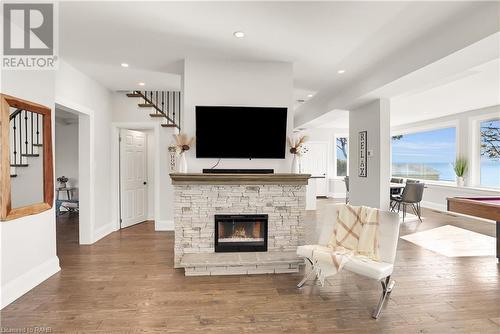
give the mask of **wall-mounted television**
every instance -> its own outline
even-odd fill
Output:
[[[196,158],[209,158],[284,159],[286,147],[287,108],[281,107],[249,107],[227,106],[196,106]]]

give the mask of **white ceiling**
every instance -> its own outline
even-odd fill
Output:
[[[138,82],[146,82],[146,89],[179,89],[182,70],[182,60],[187,57],[195,57],[258,61],[288,61],[294,64],[295,99],[308,99],[307,95],[319,91],[324,87],[341,87],[344,83],[352,80],[372,66],[376,66],[384,57],[437,27],[449,18],[464,15],[477,4],[468,2],[345,2],[111,2],[61,2],[59,7],[60,17],[60,53],[65,60],[113,90],[136,89]],[[238,30],[244,31],[247,36],[242,39],[235,39],[231,33]],[[129,63],[130,67],[126,69],[119,66],[123,62]],[[346,74],[337,74],[338,69],[346,69]]]

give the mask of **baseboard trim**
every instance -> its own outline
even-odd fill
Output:
[[[1,287],[1,302],[0,309],[2,309],[41,283],[56,273],[60,271],[59,260],[57,256],[54,256],[53,258],[37,266]]]
[[[155,221],[155,231],[174,231],[174,226],[175,228],[174,222],[171,220],[158,220],[160,221]]]
[[[113,232],[117,230],[116,227],[116,223],[111,222],[99,228],[94,231],[93,240],[92,244],[93,243],[94,243],[108,235]]]

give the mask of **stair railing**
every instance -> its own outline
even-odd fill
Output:
[[[151,106],[154,110],[154,114],[150,115],[163,116],[166,120],[166,125],[168,126],[177,127],[180,131],[181,117],[181,91],[134,91],[135,94],[139,95],[144,101],[144,105]]]

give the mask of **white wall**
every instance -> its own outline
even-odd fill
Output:
[[[390,109],[388,100],[378,100],[349,111],[349,144],[350,142],[349,153],[350,160],[349,169],[349,183],[350,191],[349,195],[350,201],[353,205],[363,205],[385,209],[389,209],[390,156]],[[367,158],[367,177],[358,177],[358,149],[359,141],[358,136],[360,131],[367,131],[367,150],[373,152],[373,156]]]
[[[54,208],[42,213],[10,221],[0,223],[0,289],[1,309],[52,275],[60,270],[58,258],[56,252],[55,217]],[[44,105],[54,110],[54,71],[41,71],[26,70],[22,71],[1,71],[1,92],[18,97]],[[54,122],[51,127],[54,129]]]
[[[77,188],[79,187],[78,176],[78,130],[78,122],[67,124],[60,120],[56,120],[55,127],[55,172],[56,178],[62,176],[66,176],[69,180],[67,184],[70,187]],[[78,191],[74,191],[72,195],[74,199],[78,199]],[[66,192],[60,194],[60,199],[66,199]],[[56,180],[56,186],[58,186],[58,182]]]
[[[119,92],[113,94],[112,100],[113,108],[112,120],[114,128],[125,128],[139,130],[151,129],[148,132],[152,134],[151,143],[153,147],[149,148],[154,150],[153,157],[153,166],[149,166],[148,168],[152,167],[154,181],[149,190],[154,192],[155,205],[154,210],[155,230],[173,230],[173,189],[169,175],[168,152],[168,147],[173,141],[173,135],[175,131],[173,128],[164,128],[160,126],[160,119],[154,119],[149,116],[151,110],[138,107],[139,99],[126,97],[125,93]],[[116,138],[112,139],[116,147],[114,150],[116,154],[118,147]],[[114,159],[118,158],[113,154]],[[148,135],[148,144],[150,138]]]
[[[111,145],[110,137],[111,127],[111,92],[92,79],[65,62],[61,60],[56,76],[56,104],[80,113],[79,124],[79,155],[84,158],[79,160],[80,188],[80,243],[89,244],[98,240],[116,229],[116,218],[112,216],[112,210],[110,194],[111,184],[111,167],[110,163]],[[85,189],[87,184],[90,189]]]
[[[200,105],[258,106],[279,107],[288,107],[287,132],[291,135],[293,127],[293,111],[292,107],[293,91],[293,68],[291,63],[279,62],[238,62],[186,59],[184,66],[183,91],[183,113],[182,132],[191,135],[195,135],[195,106]],[[291,156],[287,155],[286,159],[222,159],[218,168],[272,168],[277,172],[289,172],[291,163]],[[196,148],[187,152],[188,172],[201,172],[203,168],[209,168],[216,163],[218,159],[195,159]]]

